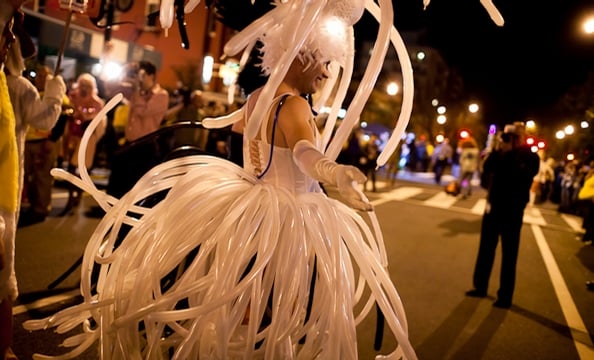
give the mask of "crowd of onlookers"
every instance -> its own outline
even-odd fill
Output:
[[[124,94],[122,101],[101,120],[89,138],[83,163],[89,171],[95,168],[110,169],[120,153],[130,144],[152,136],[165,127],[180,123],[188,123],[195,128],[200,128],[199,122],[205,117],[218,116],[233,110],[229,105],[217,100],[207,100],[201,90],[184,87],[171,91],[163,89],[156,80],[156,65],[146,61],[126,65],[123,78],[116,81],[104,81],[89,73],[82,73],[77,78],[67,82],[67,90],[62,102],[62,112],[55,126],[49,131],[29,127],[25,144],[25,177],[19,226],[26,226],[43,221],[51,211],[51,190],[54,184],[50,170],[56,166],[74,173],[78,172],[80,143],[84,132],[96,115],[116,93]],[[230,128],[208,130],[196,129],[200,136],[192,139],[197,147],[212,155],[229,157],[228,137]],[[29,79],[41,95],[44,91],[45,79],[51,70],[45,66],[40,66],[27,74],[34,74]],[[80,189],[68,185],[69,195],[68,203],[60,215],[70,214],[80,201]]]
[[[433,172],[435,184],[442,184],[442,178],[445,173],[453,175],[457,184],[456,194],[460,193],[463,198],[469,197],[472,190],[472,178],[480,178],[482,163],[487,149],[481,148],[476,140],[470,136],[458,139],[454,147],[447,138],[436,144],[431,143],[424,135],[416,137],[410,133],[403,141],[399,150],[381,171],[393,182],[399,171],[420,172]],[[591,241],[591,215],[592,199],[587,200],[579,199],[578,195],[588,177],[594,175],[594,161],[566,160],[557,160],[547,156],[541,149],[538,153],[540,160],[539,171],[530,190],[530,198],[528,207],[548,202],[556,205],[559,212],[576,215],[584,218],[584,241]],[[380,138],[359,128],[350,137],[339,156],[338,162],[358,166],[368,177],[372,191],[376,191],[375,177],[376,160],[381,147]],[[369,187],[365,184],[365,191]]]

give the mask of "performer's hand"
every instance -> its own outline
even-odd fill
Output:
[[[343,165],[339,164],[336,170],[336,184],[339,192],[346,204],[355,209],[363,211],[372,211],[373,207],[372,206],[363,194],[357,187],[358,184],[363,184],[367,179],[365,175],[360,170],[353,166]]]
[[[57,75],[53,77],[48,74],[45,85],[44,98],[52,98],[57,100],[61,104],[63,101],[64,96],[66,92],[66,86],[64,81],[61,75]]]

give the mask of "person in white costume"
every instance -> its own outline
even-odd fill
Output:
[[[85,302],[42,320],[27,321],[24,325],[29,331],[54,326],[64,332],[82,324],[82,332],[65,340],[64,345],[76,348],[58,358],[74,358],[98,340],[102,359],[357,359],[357,326],[377,303],[399,346],[389,354],[378,358],[417,359],[408,337],[408,327],[400,298],[386,271],[387,261],[381,232],[369,202],[355,186],[366,178],[355,168],[333,162],[332,144],[339,149],[354,123],[338,131],[327,151],[329,133],[318,134],[309,103],[300,96],[321,90],[317,103],[324,104],[342,67],[341,79],[349,78],[352,71],[352,27],[366,7],[380,19],[381,45],[369,62],[378,65],[385,54],[389,38],[403,48],[392,26],[393,15],[390,0],[379,0],[379,5],[361,0],[276,0],[275,8],[240,32],[226,47],[227,53],[249,52],[256,38],[263,43],[262,71],[270,77],[265,85],[251,94],[243,109],[226,117],[204,121],[211,126],[239,122],[244,130],[244,170],[224,159],[206,156],[192,156],[169,161],[152,169],[120,200],[96,190],[83,164],[80,169],[81,179],[59,170],[52,173],[73,182],[94,196],[107,213],[87,244],[82,264],[81,291]],[[338,188],[342,202],[329,197],[321,191],[318,181]],[[164,27],[171,26],[168,16],[172,3],[163,0],[161,14]],[[349,79],[340,82],[334,102],[341,105]],[[83,149],[98,122],[93,120],[80,143]],[[97,120],[122,99],[116,95],[97,116]],[[374,83],[366,73],[362,92],[368,95]],[[95,291],[93,287],[92,269],[99,269]],[[362,109],[352,108],[355,123]],[[186,11],[191,11],[196,1],[186,4]],[[406,87],[409,106],[412,87]],[[407,127],[399,121],[396,133]],[[358,92],[354,103],[365,101]],[[401,58],[403,69],[411,65]]]

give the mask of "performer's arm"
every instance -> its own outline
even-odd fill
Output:
[[[309,140],[300,140],[295,145],[293,149],[293,156],[296,163],[301,170],[309,176],[323,183],[335,185],[346,204],[356,209],[364,211],[372,211],[372,206],[356,187],[358,183],[364,183],[366,179],[365,175],[358,169],[354,166],[338,164],[325,156],[318,150],[314,146]]]

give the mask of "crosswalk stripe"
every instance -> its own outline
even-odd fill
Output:
[[[401,201],[411,198],[423,192],[422,188],[414,187],[408,187],[400,187],[392,190],[388,192],[384,192],[380,193],[380,197],[372,201],[371,202],[373,206],[378,206],[385,203],[396,200]]]
[[[428,191],[426,188],[411,186],[401,186],[388,191],[384,191],[377,193],[378,197],[370,202],[375,206],[394,201],[413,201],[428,206],[465,212],[474,214],[479,216],[483,216],[487,201],[485,198],[472,198],[475,202],[471,209],[464,206],[457,207],[456,204],[461,198],[449,195],[442,191],[425,200],[415,199],[418,195]],[[560,226],[553,223],[548,223],[543,215],[542,209],[534,207],[527,207],[524,212],[523,217],[523,222],[528,224],[558,228],[561,230],[569,230],[564,226]],[[576,217],[568,216],[561,214],[561,216],[569,226],[572,231],[583,231]]]
[[[523,222],[526,223],[536,225],[546,226],[547,224],[545,220],[540,211],[536,208],[527,207],[524,212],[523,217]]]
[[[580,232],[583,231],[581,218],[578,217],[574,215],[565,214],[561,214],[561,218],[576,232]]]
[[[590,359],[594,358],[594,347],[587,328],[581,316],[573,299],[562,274],[542,231],[540,227],[532,225],[531,228],[542,257],[561,307],[580,359]]]
[[[424,202],[425,205],[441,208],[448,208],[452,206],[457,200],[457,197],[449,195],[444,192],[440,192],[425,201]]]
[[[473,207],[472,207],[471,211],[473,214],[480,215],[484,214],[485,209],[486,205],[486,199],[482,198],[480,200],[479,198]]]
[[[403,187],[397,188],[389,192],[390,193],[386,196],[391,199],[396,200],[404,200],[415,196],[423,192],[424,191],[420,188],[416,187],[405,187],[407,186]]]

